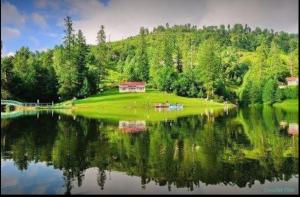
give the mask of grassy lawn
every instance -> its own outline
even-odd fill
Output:
[[[73,108],[67,110],[63,110],[64,113],[79,115],[94,118],[103,118],[129,120],[152,120],[152,121],[168,119],[173,119],[179,116],[183,116],[204,113],[221,111],[223,112],[225,107],[234,107],[234,105],[228,104],[218,103],[197,98],[189,98],[177,96],[174,94],[165,93],[151,90],[144,93],[119,93],[118,90],[111,90],[101,94],[89,97],[85,99],[77,100]],[[184,109],[179,111],[162,111],[160,112],[156,111],[154,107],[155,103],[166,103],[164,102],[184,104]]]
[[[281,108],[285,110],[292,111],[298,111],[298,106],[299,100],[297,99],[287,99],[289,100],[284,100],[284,101],[280,103],[276,103],[272,106],[279,108]]]

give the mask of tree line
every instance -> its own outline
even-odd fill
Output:
[[[236,24],[232,27],[223,25],[198,28],[189,24],[183,25],[175,25],[171,27],[168,23],[164,26],[158,26],[151,31],[141,26],[139,35],[122,40],[113,42],[106,42],[105,26],[101,25],[96,37],[97,45],[88,45],[81,30],[74,31],[71,17],[65,17],[65,35],[62,44],[44,52],[32,52],[26,47],[20,48],[13,57],[4,57],[1,61],[1,98],[9,98],[27,101],[33,101],[39,99],[43,101],[57,100],[65,100],[73,98],[82,98],[99,93],[106,89],[114,88],[122,81],[146,81],[148,87],[168,92],[173,92],[181,96],[213,99],[217,101],[224,101],[239,102],[243,104],[270,103],[291,97],[298,90],[284,91],[278,90],[278,84],[284,83],[286,77],[298,75],[298,34],[293,34],[258,28],[252,29],[246,25]]]

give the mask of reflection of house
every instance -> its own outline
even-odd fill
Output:
[[[286,79],[288,87],[289,86],[298,85],[298,77],[289,77],[287,78]]]
[[[293,135],[298,135],[298,124],[296,123],[290,123],[288,129],[288,134]]]
[[[145,83],[143,82],[124,82],[120,84],[119,85],[119,92],[145,92]]]
[[[143,131],[147,130],[146,129],[146,122],[142,120],[140,121],[119,121],[119,129],[120,129],[125,133],[137,133]]]

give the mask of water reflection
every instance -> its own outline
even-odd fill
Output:
[[[129,121],[121,120],[123,121],[119,121],[119,128],[122,132],[127,133],[138,133],[146,130],[146,122],[145,120]]]
[[[180,188],[185,188],[184,192],[202,192],[213,186],[232,188],[233,193],[248,188],[256,188],[260,185],[272,183],[277,184],[281,181],[287,186],[292,187],[294,192],[298,193],[298,188],[290,182],[298,180],[298,135],[289,135],[288,129],[298,127],[298,114],[265,107],[228,111],[223,114],[215,114],[209,110],[204,114],[157,122],[133,121],[125,121],[99,120],[53,114],[39,114],[38,118],[34,116],[27,116],[16,119],[1,119],[1,193],[34,193],[33,187],[40,188],[39,193],[79,193],[91,191],[95,193],[114,193],[114,187],[120,187],[120,178],[125,181],[123,191],[140,193],[144,191],[161,193],[166,192],[181,192]],[[90,181],[97,185],[86,190],[86,185],[93,185]],[[55,190],[41,189],[51,185]],[[258,190],[254,189],[247,191],[261,193],[262,189]],[[118,177],[111,180],[111,175]],[[126,135],[132,132],[136,135]],[[282,121],[286,126],[282,127]],[[18,186],[23,183],[23,187]]]

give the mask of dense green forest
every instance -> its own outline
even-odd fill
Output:
[[[65,17],[65,36],[62,44],[44,52],[32,52],[26,47],[20,48],[13,57],[2,57],[1,62],[1,98],[16,99],[22,101],[60,101],[75,98],[83,98],[117,86],[121,80],[147,81],[147,87],[169,92],[173,92],[180,96],[207,98],[222,102],[227,100],[236,103],[246,104],[265,103],[269,104],[289,98],[298,98],[298,87],[279,89],[278,85],[285,82],[285,78],[289,76],[298,76],[298,34],[293,34],[258,28],[252,29],[246,25],[236,24],[232,26],[211,26],[200,28],[189,24],[171,26],[167,25],[155,27],[151,32],[147,28],[141,27],[139,35],[113,42],[107,42],[104,26],[100,26],[97,36],[97,45],[88,45],[81,30],[74,32],[71,17]]]

